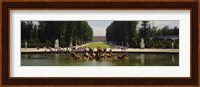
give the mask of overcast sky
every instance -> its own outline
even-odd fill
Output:
[[[114,21],[87,21],[90,26],[92,27],[93,31],[93,36],[105,36],[106,34],[106,28]]]
[[[87,21],[90,26],[92,27],[93,31],[93,36],[105,36],[106,32],[106,28],[114,21],[103,21],[99,20],[97,21]],[[159,27],[157,28],[161,28],[165,26],[170,26],[168,27],[172,28],[176,26],[179,27],[179,21],[152,21],[154,22],[153,25]]]

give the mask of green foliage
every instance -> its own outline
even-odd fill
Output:
[[[73,45],[80,44],[81,44],[92,41],[93,36],[93,32],[92,29],[86,21],[69,21],[65,24],[67,24],[66,41],[67,46],[68,46],[72,43]]]
[[[179,49],[179,40],[175,40],[174,43],[174,47],[175,49]]]
[[[51,45],[51,42],[48,40],[47,41],[46,39],[45,44],[48,49]]]
[[[22,21],[21,24],[21,47],[24,47],[25,40],[27,41],[28,45],[28,47],[54,47],[55,40],[58,39],[59,39],[59,46],[61,47],[65,47],[70,45],[71,42],[74,45],[78,44],[82,44],[88,42],[92,40],[93,34],[92,28],[90,27],[86,21],[41,21],[37,22],[40,23],[37,25],[35,24],[31,21]]]
[[[121,43],[127,43],[131,46],[130,47],[136,48],[140,48],[141,37],[142,38],[143,38],[145,43],[145,47],[148,48],[172,48],[172,40],[170,39],[166,39],[166,40],[162,38],[155,38],[153,37],[160,36],[178,36],[179,34],[179,28],[177,27],[171,28],[170,30],[169,26],[164,26],[163,28],[159,29],[158,28],[154,26],[150,26],[150,22],[148,21],[143,21],[141,22],[141,26],[138,30],[137,27],[138,22],[136,21],[114,21],[107,27],[106,32],[106,38],[107,42],[118,45],[125,45]],[[174,48],[178,48],[179,46],[178,41],[177,39],[174,43]]]
[[[106,34],[107,42],[114,44],[120,45],[124,45],[124,46],[128,45],[126,44],[127,42],[130,46],[131,47],[138,47],[134,44],[139,44],[134,40],[137,40],[137,34],[136,30],[137,22],[135,21],[116,21],[112,22],[108,28],[106,30]],[[133,43],[134,42],[136,43]]]

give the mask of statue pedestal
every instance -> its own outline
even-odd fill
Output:
[[[144,49],[145,47],[145,43],[140,43],[140,48]]]

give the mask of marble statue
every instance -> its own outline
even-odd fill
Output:
[[[54,46],[55,44],[55,48],[59,48],[59,39],[56,39],[55,42]]]
[[[171,47],[172,45],[172,49],[174,49],[174,42],[172,42]]]
[[[142,37],[140,44],[140,48],[145,48],[145,46],[144,39]]]
[[[25,41],[25,48],[27,48],[27,41]]]

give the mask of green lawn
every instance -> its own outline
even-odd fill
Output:
[[[92,42],[91,44],[84,46],[86,47],[97,48],[99,46],[101,48],[111,48],[115,47],[105,42]]]

